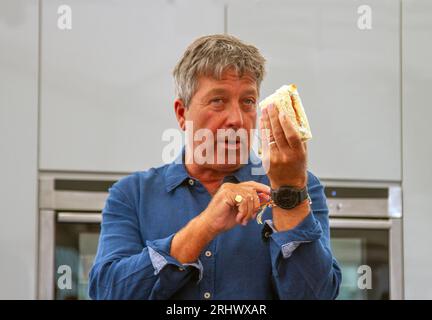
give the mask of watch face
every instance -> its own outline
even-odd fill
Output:
[[[284,207],[288,207],[295,206],[297,203],[298,196],[297,192],[294,192],[290,190],[284,190],[278,193],[278,202],[280,202]]]

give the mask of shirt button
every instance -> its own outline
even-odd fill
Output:
[[[205,254],[206,257],[211,257],[212,256],[212,252],[210,251],[206,251]]]
[[[207,299],[208,299],[212,296],[211,295],[209,292],[205,292],[204,294],[204,298]]]
[[[186,269],[183,267],[179,267],[178,270],[180,271],[184,271]]]
[[[271,238],[270,237],[272,233],[268,231],[266,231],[264,235],[266,239],[267,238]]]
[[[190,186],[193,186],[195,183],[193,179],[189,179],[188,182]]]

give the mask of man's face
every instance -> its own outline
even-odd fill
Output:
[[[246,74],[239,79],[235,71],[229,70],[224,72],[220,80],[203,76],[198,79],[198,85],[195,93],[188,108],[184,110],[184,121],[192,121],[193,125],[193,135],[202,129],[206,129],[211,132],[214,138],[211,142],[215,157],[214,164],[201,164],[204,166],[224,171],[229,171],[241,166],[241,163],[240,152],[246,153],[246,159],[249,152],[251,143],[250,134],[252,129],[255,129],[256,124],[258,91],[255,79],[250,75]],[[218,129],[231,129],[231,132],[237,132],[239,136],[229,139],[219,133],[227,132]],[[235,154],[235,163],[228,164],[228,153]],[[203,145],[203,140],[193,142],[194,150],[200,145]],[[246,138],[239,139],[240,132],[247,133]],[[220,154],[221,149],[224,151],[225,157],[221,159]]]

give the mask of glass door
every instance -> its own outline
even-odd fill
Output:
[[[57,217],[55,236],[55,286],[54,299],[59,300],[84,300],[89,299],[88,292],[88,276],[96,254],[100,231],[100,214],[96,213],[59,213]]]
[[[338,299],[347,300],[387,300],[390,296],[390,279],[389,256],[389,231],[384,229],[369,230],[365,229],[344,229],[336,228],[331,230],[331,238],[332,250],[342,269],[342,282],[340,292]]]

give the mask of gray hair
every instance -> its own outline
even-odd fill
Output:
[[[177,98],[182,100],[186,107],[188,107],[196,90],[198,77],[201,76],[210,76],[218,80],[221,79],[223,72],[229,69],[233,68],[240,78],[246,73],[252,75],[256,80],[258,92],[265,73],[265,59],[256,47],[245,43],[233,36],[222,34],[217,34],[200,37],[188,46],[183,56],[174,68],[173,73]]]

